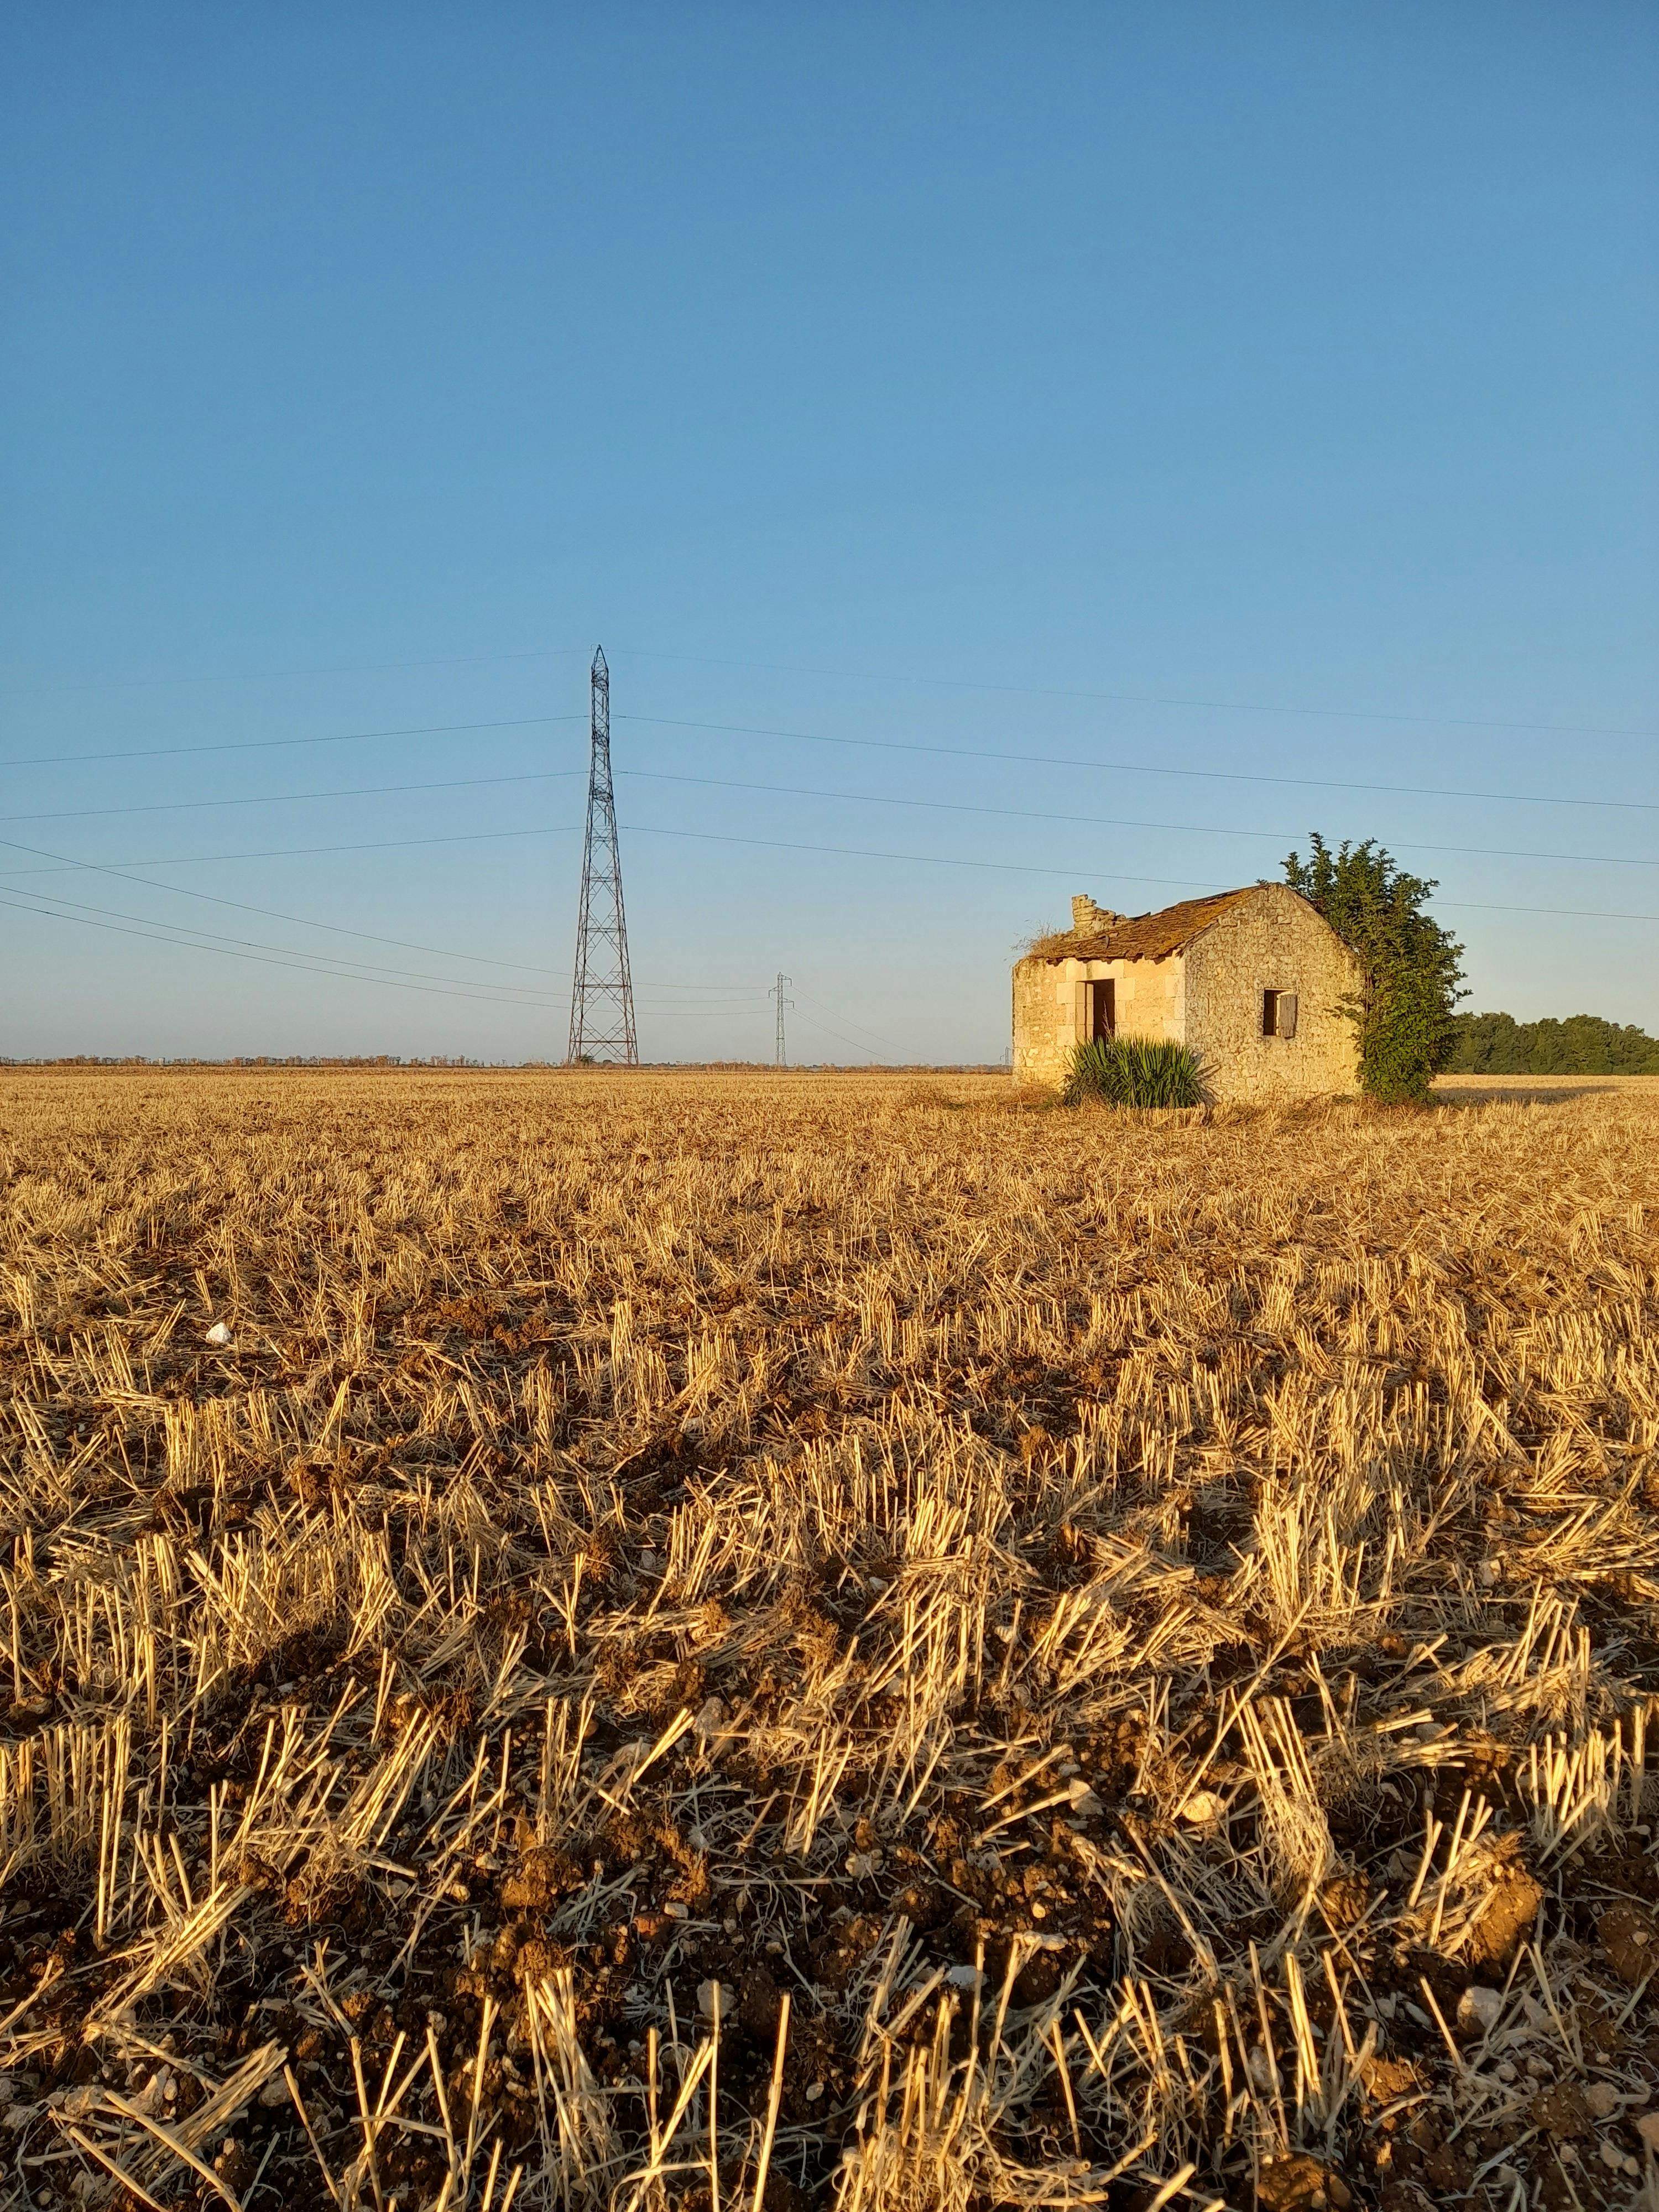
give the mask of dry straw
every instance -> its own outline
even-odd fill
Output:
[[[1028,1110],[994,1079],[201,1075],[8,1076],[0,1126],[4,1554],[0,1562],[0,2142],[9,2204],[488,2208],[1164,2206],[1598,2206],[1648,2188],[1659,2100],[1645,1991],[1659,1949],[1648,1734],[1659,1657],[1659,1109],[1638,1092],[1392,1116],[1347,1106],[1166,1124]]]

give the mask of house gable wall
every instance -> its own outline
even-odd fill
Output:
[[[1285,885],[1264,885],[1206,928],[1187,949],[1186,1041],[1199,1059],[1209,1092],[1214,1098],[1267,1103],[1309,1097],[1351,1094],[1358,1089],[1358,1054],[1355,1026],[1341,1012],[1340,1001],[1358,991],[1361,970],[1355,957],[1308,903]],[[1298,1001],[1297,1033],[1293,1039],[1261,1035],[1262,996],[1267,989],[1295,992]]]

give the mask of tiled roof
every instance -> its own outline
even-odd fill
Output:
[[[1262,887],[1251,885],[1228,892],[1182,902],[1158,911],[1118,921],[1103,931],[1061,933],[1042,939],[1032,948],[1035,956],[1049,961],[1070,957],[1091,959],[1162,959],[1182,950],[1200,933],[1239,902],[1253,896]]]

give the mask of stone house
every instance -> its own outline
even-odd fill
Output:
[[[1356,1030],[1339,1003],[1358,992],[1362,973],[1356,957],[1308,901],[1285,885],[1267,883],[1179,903],[1158,912],[1129,918],[1101,908],[1087,895],[1073,897],[1072,930],[1038,940],[1013,969],[1013,1073],[1019,1082],[1056,1086],[1065,1079],[1074,1044],[1092,1037],[1131,1035],[1183,1042],[1196,1056],[1207,1097],[1215,1100],[1271,1101],[1354,1093],[1358,1087]]]

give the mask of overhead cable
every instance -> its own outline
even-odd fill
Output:
[[[1008,684],[975,679],[872,673],[805,665],[725,659],[622,647],[616,649],[635,659],[662,659],[688,664],[833,678],[838,680],[1026,696],[1036,696],[1313,719],[1380,721],[1417,726],[1642,738],[1659,738],[1659,731],[1606,726],[1423,714],[1388,709],[1307,707],[1149,693],[1127,693],[1090,689]]]
[[[775,727],[619,713],[613,718],[653,726],[782,738],[792,741],[1158,777],[1509,803],[1626,811],[1659,811],[1659,801],[1399,784],[1349,779],[1303,777],[1105,760],[834,735]],[[301,737],[0,758],[0,770],[104,762],[236,753],[392,738],[540,726],[580,720],[580,714],[563,714],[442,725],[410,726]]]
[[[862,1055],[867,1060],[874,1062],[877,1057],[868,1046],[861,1043],[811,1015],[801,1010],[800,1019],[814,1029],[836,1038]]]
[[[589,648],[550,647],[482,654],[438,657],[362,664],[337,664],[274,670],[151,677],[107,676],[71,681],[50,680],[41,688],[66,692],[107,689],[153,689],[228,684],[271,682],[319,676],[398,672],[434,667],[487,665],[520,660],[558,658],[579,653],[585,662]]]
[[[1199,879],[1156,878],[1115,870],[1103,872],[1095,860],[1062,866],[990,861],[945,855],[911,854],[714,833],[671,830],[641,824],[622,824],[629,833],[744,845],[753,848],[900,861],[908,864],[957,867],[1075,880],[1109,874],[1114,882],[1202,891],[1214,885]],[[579,825],[565,824],[486,832],[455,833],[415,838],[341,842],[329,845],[179,856],[151,856],[116,864],[121,866],[212,866],[224,862],[292,857],[319,857],[343,854],[579,835]],[[1650,922],[1659,921],[1659,915],[1604,909],[1569,909],[1525,905],[1436,900],[1437,903],[1468,910],[1527,914],[1547,917]],[[74,871],[52,867],[7,872],[3,881]]]
[[[1340,779],[1283,776],[1249,772],[1176,767],[895,740],[836,736],[767,726],[620,714],[615,719],[656,726],[693,729],[865,749],[1032,765],[1066,767],[1102,772],[1212,781],[1257,783],[1278,786],[1550,805],[1569,805],[1604,810],[1659,811],[1659,802],[1407,785]]]
[[[150,923],[149,918],[54,898],[48,906],[0,891],[0,904],[54,921],[67,921],[157,944],[283,967],[331,980],[404,989],[424,989],[427,994],[467,998],[476,1003],[533,1012],[556,1012],[568,1002],[562,999],[507,994],[507,987],[477,988],[448,978],[416,979],[421,972],[374,968],[367,963],[325,963],[292,954],[292,949],[180,929],[178,925]],[[748,1002],[730,1006],[647,1006],[653,1018],[729,1018],[761,1011],[759,986]],[[34,894],[33,900],[46,899],[46,894]]]
[[[842,1014],[838,1009],[823,1006],[813,999],[810,994],[795,986],[803,1006],[820,1006],[821,1011],[834,1013],[851,1028],[862,1030],[865,1036],[885,1052],[900,1053],[902,1049],[890,1039]]]
[[[1119,817],[1091,817],[1070,810],[1061,812],[836,791],[629,769],[617,773],[633,779],[923,810],[990,816],[999,819],[1022,819],[1254,839],[1278,843],[1304,833]],[[1583,864],[1659,866],[1659,858],[1595,855],[1512,848],[1475,848],[1395,840],[1402,851],[1484,857],[1522,858]]]
[[[468,842],[483,842],[580,834],[580,825],[552,825],[542,828],[445,834],[410,838],[349,842],[304,848],[264,848],[225,853],[177,856],[147,856],[111,864],[116,867],[207,866],[217,863],[292,857],[321,857],[349,853],[414,848]],[[69,866],[5,872],[4,879],[78,871],[82,864],[71,863]]]
[[[379,738],[460,733],[542,726],[582,720],[578,714],[566,713],[483,721],[421,726],[253,740],[230,740],[191,744],[0,758],[0,769],[248,751],[361,742]]]
[[[370,983],[380,988],[464,999],[483,1005],[517,1006],[529,1012],[551,1012],[553,1008],[526,1000],[492,997],[478,990],[391,980],[388,976],[352,974],[301,959],[283,958],[188,939],[91,918],[88,914],[62,913],[46,906],[28,902],[14,894],[0,892],[0,904],[21,911],[105,932],[264,965],[282,967],[306,974],[349,982]]]
[[[370,981],[388,975],[454,986],[464,980],[326,956],[313,957],[294,948],[228,936],[118,909],[112,909],[38,892],[29,896],[42,902],[37,911],[70,910],[59,918],[74,919],[87,914],[143,926],[152,932],[169,933],[161,940],[189,945],[200,939],[213,946],[228,946],[281,955],[309,963],[314,972],[346,975]],[[488,985],[476,988],[492,994],[491,1003],[545,1006],[550,1004],[545,994],[533,994],[528,987]]]
[[[1093,873],[1097,880],[1147,884],[1202,892],[1213,888],[1194,878],[1168,879],[1099,869],[1096,864],[1074,864],[1067,867],[1002,862],[956,857],[835,846],[624,823],[629,834],[726,843],[781,850],[900,861],[912,865],[938,866],[1056,878],[1073,881]],[[1458,910],[1512,913],[1602,921],[1659,922],[1659,914],[1589,909],[1570,909],[1437,899],[1436,904]]]
[[[136,874],[125,868],[73,859],[9,840],[0,840],[0,847],[60,862],[63,872],[90,872],[170,894],[332,934],[349,937],[363,941],[421,951],[454,960],[549,975],[562,975],[563,971],[509,962],[360,931],[191,890]]]
[[[1295,831],[1240,830],[1224,826],[1081,816],[1072,810],[1059,812],[833,791],[630,769],[617,773],[646,780],[919,809],[1159,830],[1177,834],[1254,837],[1271,841],[1298,836]],[[569,779],[583,772],[574,769],[333,790],[134,804],[96,808],[48,810],[0,817],[0,823],[97,818],[177,811],[196,811],[495,787]],[[1480,848],[1396,840],[1402,850],[1471,856],[1543,860],[1583,865],[1659,866],[1659,860],[1639,857],[1583,854],[1527,848]],[[878,749],[937,752],[963,752],[963,757],[1012,759],[1027,757],[969,754],[959,749],[884,744]],[[1072,762],[1062,764],[1105,769],[1112,764]],[[1303,780],[1249,777],[1243,781],[1286,782]],[[874,741],[830,739],[824,742],[858,744]]]
[[[977,679],[866,672],[623,647],[614,649],[639,659],[829,678],[835,680],[1024,696],[1049,697],[1304,719],[1381,721],[1422,726],[1644,738],[1659,738],[1659,731],[1612,726],[1431,714],[1373,708],[1315,707],[1158,693],[1123,692],[1090,688],[1021,685]],[[236,672],[155,678],[111,676],[68,682],[53,680],[40,687],[60,691],[123,688],[148,689],[277,681],[329,675],[393,672],[435,667],[491,665],[588,655],[586,647],[553,646],[492,653],[354,664],[329,664],[258,672]]]
[[[352,787],[338,790],[145,803],[87,809],[58,810],[0,816],[0,823],[8,823],[49,820],[79,819],[179,811],[203,811],[225,807],[271,805],[517,784],[566,779],[585,772],[574,769],[390,786]]]

